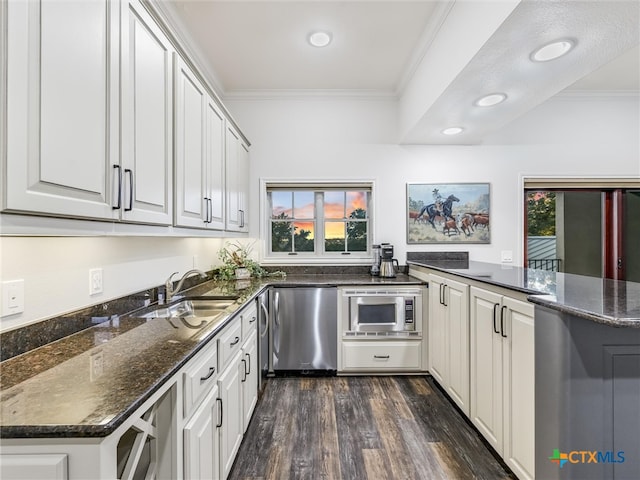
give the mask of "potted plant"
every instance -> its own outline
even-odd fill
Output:
[[[261,277],[269,275],[283,275],[283,272],[277,272],[269,273],[254,260],[250,258],[252,245],[245,245],[235,242],[226,242],[224,246],[218,251],[218,258],[224,263],[217,270],[217,278],[222,280],[243,279],[247,279],[251,277]]]

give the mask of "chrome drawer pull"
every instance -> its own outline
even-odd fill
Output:
[[[377,359],[388,359],[391,357],[388,355],[374,355],[374,358]]]
[[[200,380],[201,382],[204,381],[208,380],[215,372],[215,367],[210,367],[209,370],[208,374],[204,377],[201,377]]]
[[[233,346],[239,343],[240,338],[236,336],[233,342],[230,343],[230,346]]]

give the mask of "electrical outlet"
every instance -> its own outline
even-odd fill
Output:
[[[100,350],[90,355],[90,381],[94,381],[98,379],[104,372],[104,355],[102,350]]]
[[[8,316],[24,312],[24,279],[8,281],[2,282],[2,316]]]
[[[513,256],[512,251],[508,250],[504,250],[506,251],[501,251],[501,262],[506,263],[513,262]]]
[[[103,292],[103,272],[101,268],[97,268],[89,270],[89,294],[92,295],[98,294]]]

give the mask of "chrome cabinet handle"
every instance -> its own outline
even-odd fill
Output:
[[[120,165],[113,165],[113,169],[117,170],[118,187],[117,199],[117,203],[115,206],[111,206],[113,210],[117,210],[121,208],[122,183],[122,180],[121,169]]]
[[[238,336],[236,336],[233,342],[230,343],[230,346],[234,346],[239,343],[240,339]]]
[[[497,303],[495,303],[493,309],[493,327],[494,333],[498,334],[500,333],[497,328],[496,326],[497,314],[497,310],[500,305]]]
[[[253,323],[255,322],[257,317],[255,316],[253,316],[249,322],[249,323]]]
[[[449,286],[445,284],[443,284],[443,304],[444,306],[448,306],[448,304],[446,302],[446,288]]]
[[[221,398],[216,398],[216,402],[219,402],[220,408],[220,412],[219,421],[216,425],[216,428],[220,428],[222,426],[223,418],[223,403]]]
[[[215,372],[215,367],[210,367],[209,370],[208,374],[205,376],[200,378],[200,382],[205,381],[212,377],[212,376]]]
[[[240,227],[244,227],[245,226],[244,211],[245,210],[239,210],[240,216]]]
[[[209,213],[208,211],[208,223],[212,223],[212,200],[210,197],[208,200]]]
[[[207,197],[203,197],[203,199],[205,203],[205,215],[204,223],[210,223],[209,220],[209,205],[210,199]]]
[[[246,375],[249,375],[251,372],[251,357],[249,353],[245,353],[245,355],[248,359],[247,363],[246,361],[245,364],[245,368],[248,364],[248,370],[245,371]]]
[[[388,355],[374,355],[374,358],[377,359],[388,359],[391,357]]]
[[[124,171],[127,176],[128,174],[129,180],[129,202],[128,207],[125,207],[124,211],[130,211],[134,208],[132,208],[133,202],[133,196],[134,192],[133,191],[134,187],[133,180],[133,173],[131,169],[125,169]]]
[[[244,383],[246,381],[247,377],[246,364],[246,362],[243,358],[241,361],[244,365],[243,371],[244,375],[243,379],[240,381]]]

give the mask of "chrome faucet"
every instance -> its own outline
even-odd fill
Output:
[[[186,272],[179,281],[175,288],[173,287],[173,283],[172,279],[174,275],[178,274],[178,272],[172,273],[165,283],[166,296],[165,300],[166,304],[170,302],[172,297],[178,293],[181,289],[185,280],[189,277],[197,274],[202,278],[207,278],[207,273],[197,269],[193,269]]]

